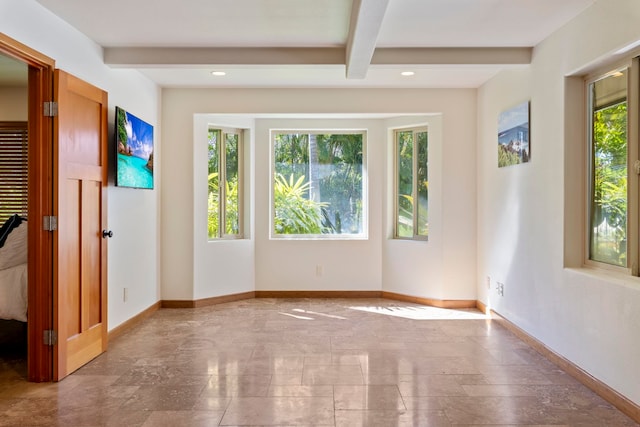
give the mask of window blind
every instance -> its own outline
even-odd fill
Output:
[[[28,129],[27,122],[0,122],[0,224],[4,223],[11,215],[16,214],[27,217],[28,195]]]

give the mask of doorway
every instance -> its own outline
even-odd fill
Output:
[[[28,110],[27,65],[0,54],[0,245],[0,371],[6,376],[27,379],[27,333],[28,259],[27,252],[28,226],[26,221],[28,212]]]
[[[107,342],[107,239],[112,234],[107,232],[107,119],[108,93],[55,67],[53,60],[0,33],[0,53],[27,66],[28,71],[27,88],[28,175],[27,202],[27,308],[27,377],[31,382],[58,381],[106,350]]]
[[[20,355],[19,347],[26,344],[26,364],[19,368],[29,381],[51,381],[53,348],[43,339],[43,331],[52,330],[53,239],[50,232],[43,229],[42,218],[47,215],[51,215],[53,194],[52,182],[53,162],[53,119],[42,114],[44,103],[52,99],[54,60],[0,33],[0,54],[7,65],[3,74],[8,78],[9,74],[16,75],[15,79],[21,79],[21,89],[12,89],[13,95],[22,94],[21,102],[24,106],[15,110],[22,112],[21,120],[26,118],[28,139],[27,212],[20,212],[27,220],[27,322],[23,322],[23,326],[9,325],[5,339],[18,340],[16,344],[18,355],[14,354],[9,356],[14,358]]]

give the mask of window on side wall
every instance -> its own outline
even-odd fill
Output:
[[[587,251],[588,262],[623,268],[631,267],[629,249],[629,238],[637,239],[628,233],[630,197],[628,185],[629,173],[629,151],[628,136],[629,132],[628,109],[628,82],[629,68],[608,71],[605,75],[587,81],[588,117],[589,171],[587,237],[588,246]]]
[[[428,236],[428,135],[427,128],[422,128],[401,129],[394,131],[395,173],[395,230],[394,234],[397,239],[427,240]]]
[[[272,237],[281,238],[346,239],[359,239],[366,238],[366,227],[365,178],[366,131],[320,130],[275,130],[271,132],[272,152]]]
[[[210,128],[208,133],[208,240],[242,238],[243,234],[242,217],[242,149],[242,131],[238,129]]]
[[[27,216],[28,198],[28,135],[27,122],[0,122],[0,224],[4,223],[8,218],[15,214]]]

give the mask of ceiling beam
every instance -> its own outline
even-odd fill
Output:
[[[475,47],[471,48],[455,47],[451,48],[376,48],[370,64],[379,65],[521,65],[527,65],[531,63],[533,48],[527,47]]]
[[[378,37],[382,23],[389,1],[390,0],[353,0],[349,33],[346,50],[346,77],[349,79],[364,79],[366,75],[375,50]]]
[[[113,47],[104,49],[103,58],[105,64],[116,67],[135,67],[213,65],[344,65],[345,48],[190,48],[168,47],[142,47],[138,48],[126,47]]]
[[[294,65],[334,65],[344,66],[345,48],[178,48],[174,47],[130,48],[104,48],[104,62],[108,65],[114,67],[139,68],[223,65],[271,66]],[[488,48],[484,47],[460,48],[376,48],[364,68],[364,73],[372,65],[398,66],[411,65],[530,65],[532,54],[532,48],[526,47],[516,48],[504,47]]]

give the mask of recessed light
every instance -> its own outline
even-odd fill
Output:
[[[404,71],[400,73],[402,74],[400,75],[405,76],[412,76],[416,73],[412,71]]]
[[[226,74],[226,72],[222,71],[213,71],[210,73],[214,76],[225,76]]]

